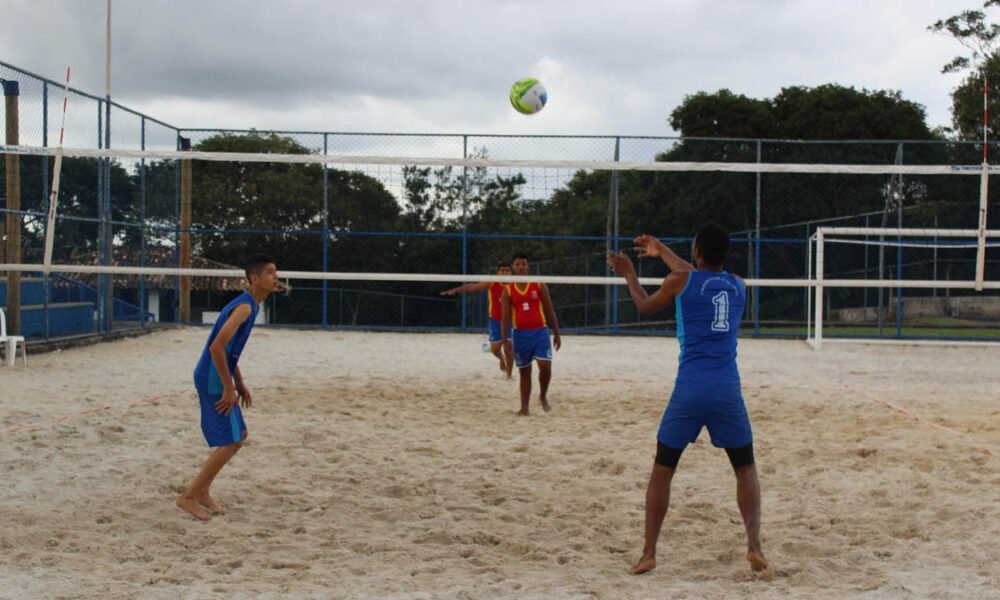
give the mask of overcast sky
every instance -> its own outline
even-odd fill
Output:
[[[978,0],[541,0],[530,2],[497,0],[113,0],[112,98],[176,126],[378,132],[672,135],[668,114],[690,94],[724,88],[755,98],[774,97],[782,87],[834,83],[859,88],[900,90],[904,98],[925,106],[930,126],[950,125],[950,94],[961,76],[940,74],[941,66],[963,50],[954,39],[926,31],[931,22],[983,4]],[[106,0],[0,0],[0,60],[61,82],[67,65],[73,66],[73,87],[104,95]],[[549,103],[539,115],[523,116],[514,112],[506,98],[511,82],[526,76],[537,76],[549,89]]]

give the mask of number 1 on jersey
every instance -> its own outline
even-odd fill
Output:
[[[710,327],[714,331],[726,332],[730,330],[729,317],[729,300],[727,292],[723,291],[717,294],[712,298],[712,302],[715,308],[715,319]]]

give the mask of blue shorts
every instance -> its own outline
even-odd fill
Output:
[[[216,410],[215,405],[221,398],[222,393],[210,393],[196,386],[200,401],[202,431],[207,442],[210,447],[220,447],[243,441],[247,430],[240,407],[237,402],[227,416],[222,415]]]
[[[672,448],[683,449],[698,438],[703,426],[708,428],[713,446],[721,448],[740,448],[753,442],[752,431],[741,392],[739,380],[718,382],[707,378],[704,382],[693,383],[689,381],[676,383],[670,399],[663,416],[657,436],[659,442]]]
[[[514,330],[512,339],[515,364],[518,368],[523,368],[531,365],[532,360],[552,361],[553,355],[552,346],[547,326],[537,330]]]
[[[492,343],[500,343],[502,339],[501,331],[502,332],[502,322],[491,317],[488,324],[489,342]],[[512,338],[513,325],[508,327],[508,339]]]

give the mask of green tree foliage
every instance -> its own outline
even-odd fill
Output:
[[[703,92],[690,96],[671,113],[670,125],[679,130],[685,140],[656,157],[662,161],[757,162],[758,148],[755,138],[803,141],[767,142],[761,145],[761,162],[800,163],[892,164],[898,145],[876,142],[880,140],[932,140],[936,135],[926,126],[923,107],[902,98],[898,92],[861,90],[830,84],[813,88],[787,87],[772,99],[751,99],[723,89],[713,95]],[[713,219],[734,231],[752,230],[756,220],[756,178],[755,174],[682,172],[678,173],[634,173],[621,177],[622,231],[652,230],[664,235],[687,236],[702,222]],[[767,175],[762,178],[763,224],[776,225],[882,209],[885,202],[886,177],[860,176]],[[823,140],[873,140],[870,144],[842,144],[814,143]],[[569,191],[580,183],[570,183]]]
[[[195,230],[209,230],[192,235],[194,253],[228,264],[240,264],[245,256],[257,252],[272,253],[284,270],[320,270],[322,266],[323,190],[323,168],[319,165],[194,161],[192,167],[192,225]],[[400,207],[390,193],[376,180],[361,173],[328,169],[329,226],[336,232],[373,231],[393,231],[399,227]],[[176,185],[178,168],[174,161],[159,161],[147,167],[147,221],[168,227],[158,236],[163,241],[172,240],[174,234],[168,229],[176,224]],[[194,149],[203,151],[290,154],[309,154],[310,150],[289,137],[254,132],[249,134],[218,134],[199,143]],[[373,241],[383,251],[371,252],[373,240],[334,234],[330,253],[341,270],[377,269],[391,263],[392,253],[384,240]],[[262,233],[234,233],[225,230],[257,231]],[[351,255],[350,267],[341,258]]]
[[[262,252],[273,253],[284,269],[316,268],[315,257],[321,256],[322,240],[316,235],[285,233],[291,231],[318,230],[322,228],[322,202],[323,196],[322,169],[317,165],[300,165],[274,163],[203,162],[193,163],[192,204],[193,228],[214,230],[227,229],[266,231],[262,234],[240,235],[218,231],[199,233],[193,236],[195,253],[230,264],[240,264],[246,255]],[[219,134],[197,144],[196,151],[307,154],[310,151],[290,138],[269,134],[252,134],[247,135]]]
[[[726,88],[714,93],[700,92],[686,97],[683,103],[672,111],[670,118],[671,127],[688,137],[702,137],[717,138],[721,137],[748,138],[770,137],[778,130],[775,116],[769,101],[749,98],[743,95],[737,95]]]
[[[411,167],[403,168],[404,190],[404,219],[406,231],[428,233],[457,233],[465,230],[473,234],[504,232],[515,234],[528,232],[534,223],[524,217],[532,212],[520,193],[527,180],[519,173],[506,177],[500,174],[493,174],[486,168],[468,167],[464,169],[447,166],[438,169]],[[407,253],[402,260],[416,271],[426,270],[430,267],[461,273],[462,241],[453,237],[403,241],[410,248],[419,247],[422,251]],[[498,262],[509,261],[511,253],[521,250],[521,246],[474,238],[467,241],[468,271],[473,272],[492,272]],[[488,159],[487,149],[474,149],[468,156],[472,159]]]
[[[96,252],[98,240],[98,212],[99,160],[87,158],[64,158],[61,167],[61,180],[58,202],[58,219],[53,250],[56,261],[67,260],[75,256]],[[27,252],[23,259],[29,261],[40,260],[44,247],[45,211],[49,200],[44,191],[49,187],[54,168],[54,157],[21,157],[19,161],[21,182],[21,209],[35,214],[24,217],[25,228],[21,234]],[[137,181],[117,160],[110,163],[112,221],[139,223]],[[114,243],[118,245],[137,244],[142,228],[115,226],[113,230]],[[0,192],[5,188],[4,173],[0,171]]]
[[[983,138],[983,105],[984,77],[986,77],[989,117],[985,134],[989,139],[995,139],[1000,126],[1000,39],[1000,25],[988,22],[986,13],[981,10],[965,10],[956,15],[937,21],[928,27],[928,31],[951,36],[967,50],[966,54],[956,56],[941,69],[943,73],[968,71],[966,78],[952,93],[952,116],[954,132],[959,139],[975,140]],[[982,8],[1000,7],[1000,0],[985,0]]]

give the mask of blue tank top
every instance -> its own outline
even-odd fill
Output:
[[[243,304],[249,304],[252,310],[250,317],[239,326],[227,345],[225,351],[229,372],[233,373],[253,327],[258,311],[258,306],[252,295],[248,292],[243,292],[223,308],[213,328],[194,371],[194,378],[196,387],[212,394],[221,394],[223,390],[223,385],[209,351],[210,346],[234,309]]]
[[[691,377],[710,377],[715,380],[740,380],[736,362],[738,329],[745,304],[745,283],[739,278],[726,272],[700,270],[689,273],[687,283],[675,301],[678,340],[680,345],[678,380]]]

